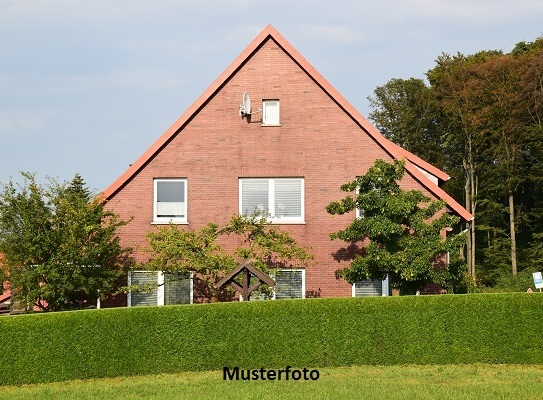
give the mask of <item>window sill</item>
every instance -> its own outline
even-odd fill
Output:
[[[267,124],[261,123],[261,127],[281,127],[281,124]]]
[[[294,221],[284,220],[280,220],[270,219],[272,220],[268,220],[268,222],[274,225],[304,225],[307,223],[304,221]]]
[[[188,225],[188,221],[169,220],[168,221],[164,220],[160,220],[158,221],[151,221],[151,225],[167,225],[171,224],[178,225]]]

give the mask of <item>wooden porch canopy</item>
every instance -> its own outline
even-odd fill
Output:
[[[250,259],[240,263],[237,267],[215,284],[215,288],[219,289],[229,284],[238,292],[242,294],[244,300],[248,300],[252,291],[259,289],[260,285],[265,284],[271,287],[275,286],[275,281],[266,274],[258,269],[253,264],[255,259]],[[234,280],[239,274],[243,274],[242,281],[243,286],[241,286]],[[250,286],[251,274],[258,278],[258,282]]]

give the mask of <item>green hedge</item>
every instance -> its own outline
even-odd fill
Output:
[[[508,293],[504,294],[490,294],[294,300],[94,310],[1,317],[0,322],[0,384],[6,385],[98,377],[179,372],[187,370],[218,370],[224,367],[257,368],[312,367],[356,365],[483,363],[541,363],[543,359],[543,294]]]

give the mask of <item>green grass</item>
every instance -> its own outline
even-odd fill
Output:
[[[320,368],[320,379],[316,381],[223,381],[222,371],[189,372],[146,376],[109,378],[17,386],[1,387],[0,400],[38,399],[120,399],[262,399],[459,399],[540,399],[543,392],[543,365],[496,365],[476,364],[472,365],[392,366],[366,366],[327,368]]]

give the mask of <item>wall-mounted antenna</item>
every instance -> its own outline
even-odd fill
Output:
[[[246,116],[251,114],[251,101],[248,92],[244,92],[242,99],[242,103],[240,104],[239,113],[239,114],[242,118]]]

